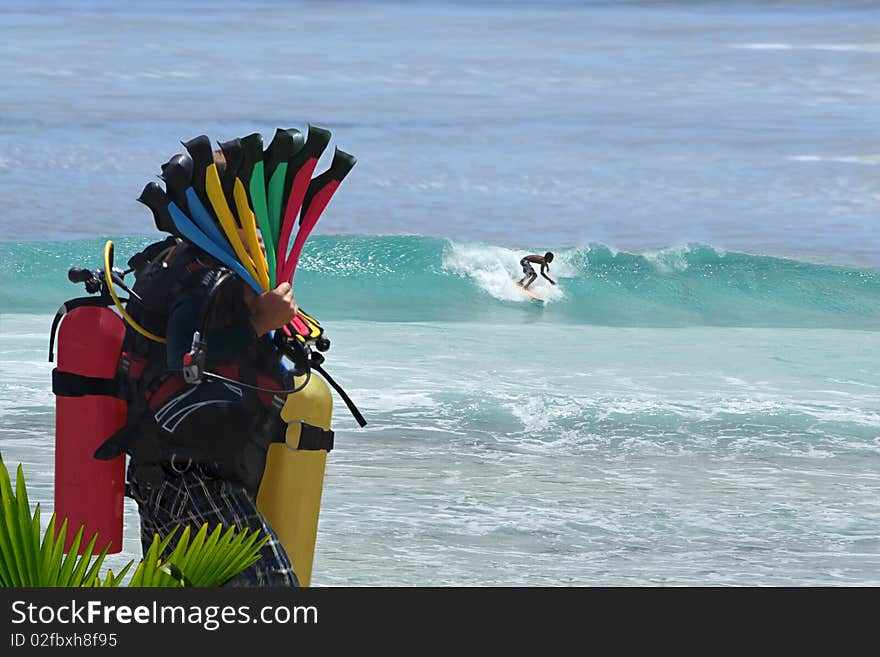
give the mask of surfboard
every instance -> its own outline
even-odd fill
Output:
[[[517,282],[516,285],[523,293],[536,300],[541,302],[545,301],[541,296],[529,289],[524,287]]]

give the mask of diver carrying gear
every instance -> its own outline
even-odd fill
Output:
[[[174,156],[161,169],[166,189],[148,183],[138,200],[151,208],[157,228],[172,235],[130,258],[126,272],[113,267],[113,242],[105,246],[103,270],[72,270],[70,279],[85,283],[88,292],[100,295],[66,303],[56,316],[50,340],[50,361],[58,327],[59,365],[53,376],[53,391],[57,394],[56,507],[75,522],[81,517],[88,537],[95,528],[112,542],[112,549],[121,549],[121,512],[123,453],[130,456],[127,493],[138,502],[144,540],[169,529],[176,518],[183,522],[186,509],[162,507],[160,490],[184,490],[200,481],[218,480],[217,494],[236,498],[235,504],[219,511],[223,523],[252,526],[251,518],[272,536],[261,575],[243,579],[252,584],[310,582],[326,455],[333,447],[331,386],[336,389],[362,427],[366,422],[343,390],[321,367],[330,344],[317,320],[296,307],[288,284],[278,279],[292,280],[304,243],[323,209],[356,160],[338,149],[329,169],[311,180],[317,161],[329,141],[329,132],[310,127],[308,140],[295,130],[279,130],[264,154],[260,135],[225,142],[214,152],[204,135],[184,143],[187,153]],[[113,482],[86,511],[73,472],[90,472],[88,486],[97,491],[104,480]],[[288,297],[292,310],[280,323],[253,319],[262,307],[283,309]],[[87,354],[68,365],[73,343],[91,335]],[[205,508],[188,510],[186,519],[200,518],[207,507],[219,509],[206,491]],[[93,442],[82,444],[86,416],[100,420],[87,432]],[[98,522],[98,514],[113,519],[119,531]],[[113,475],[88,469],[113,464]],[[123,280],[131,272],[136,280],[130,288]],[[121,300],[116,287],[129,295]]]

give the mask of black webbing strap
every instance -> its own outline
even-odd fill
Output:
[[[119,377],[109,378],[90,377],[60,370],[56,367],[52,372],[52,390],[55,395],[67,397],[78,397],[88,395],[99,395],[117,397],[122,397],[122,392]]]
[[[331,430],[325,430],[301,421],[301,431],[298,450],[325,450],[330,453],[334,446],[334,432]]]

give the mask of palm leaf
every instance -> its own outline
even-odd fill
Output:
[[[219,557],[217,545],[217,541],[223,526],[219,523],[215,526],[210,535],[207,534],[208,527],[207,522],[201,529],[199,533],[202,538],[202,545],[197,548],[200,552],[200,558],[193,563],[187,572],[190,574],[191,581],[200,582],[204,582],[206,578],[206,574],[210,568],[214,567]],[[222,575],[222,573],[214,573],[217,575]]]
[[[205,580],[202,586],[216,586],[224,583],[237,574],[257,562],[260,558],[260,551],[269,539],[268,535],[261,538],[259,532],[250,533],[247,528],[240,532],[236,531],[234,527],[229,527],[225,533],[217,539],[212,551],[212,557],[217,560],[216,570],[208,573],[211,579]]]
[[[9,523],[14,513],[13,494],[7,469],[0,458],[0,462],[3,466],[0,470],[0,509],[3,519],[0,523],[0,583],[4,586],[20,586],[20,572],[17,566],[13,544],[12,532]]]
[[[94,587],[105,588],[117,587],[121,586],[122,581],[134,562],[130,560],[121,570],[118,575],[114,574],[112,569],[108,569],[108,570],[103,581],[100,576],[96,574],[90,585]]]
[[[86,581],[85,576],[89,563],[93,555],[94,549],[98,538],[97,533],[94,533],[85,550],[75,561],[73,570],[71,571],[69,579],[69,586],[81,586],[84,581]],[[72,552],[67,555],[69,559],[73,553]],[[98,559],[103,562],[103,555]],[[103,554],[106,556],[106,549]]]
[[[26,561],[24,555],[24,541],[19,530],[18,515],[18,507],[15,494],[12,489],[7,471],[3,487],[3,527],[6,533],[5,549],[8,550],[7,555],[11,560],[10,586],[27,586],[27,574]]]
[[[129,587],[180,587],[184,584],[179,578],[175,578],[172,570],[164,565],[161,557],[177,531],[176,527],[163,540],[156,534],[144,558],[138,565],[129,583]]]
[[[84,586],[98,578],[99,578],[99,572],[111,545],[108,543],[97,557],[86,573],[82,575],[81,580]],[[134,562],[129,562],[129,566]]]
[[[189,541],[190,527],[186,526],[180,540],[170,555],[168,556],[167,561],[173,563],[182,571],[191,575],[191,568],[196,567],[192,563],[194,553],[202,549],[208,529],[208,524],[204,523],[197,532],[191,543]]]
[[[268,540],[268,536],[260,537],[259,533],[250,534],[247,528],[238,533],[235,527],[230,527],[221,535],[221,525],[217,525],[209,536],[206,522],[190,541],[190,526],[184,527],[179,540],[169,555],[163,559],[159,556],[164,552],[177,528],[162,541],[155,536],[146,556],[135,572],[128,586],[170,586],[215,587],[221,585],[260,559],[260,550]]]
[[[80,556],[79,551],[84,539],[84,526],[79,527],[66,554],[64,549],[69,526],[65,518],[58,529],[58,517],[53,514],[41,539],[40,504],[31,515],[22,465],[18,466],[14,492],[9,472],[0,456],[0,587],[75,587],[88,586],[119,587],[135,562],[131,561],[116,575],[110,569],[102,579],[100,572],[109,548],[109,544],[97,555],[94,551],[99,536],[93,533]],[[219,523],[209,532],[209,523],[204,523],[191,539],[191,528],[185,526],[169,556],[164,556],[180,528],[176,528],[163,538],[155,535],[146,555],[134,571],[129,587],[212,587],[221,585],[260,559],[260,551],[269,538],[246,528],[240,531],[230,526],[224,533]]]
[[[57,572],[56,565],[53,560],[55,553],[53,541],[55,537],[56,514],[53,513],[43,539],[40,549],[40,553],[41,557],[39,567],[40,572],[46,574],[45,586],[52,586],[54,582],[51,581],[50,575]]]
[[[23,583],[27,585],[34,585],[37,574],[36,569],[37,556],[39,547],[39,510],[35,511],[33,519],[31,515],[24,478],[23,467],[19,463],[16,476],[16,493],[18,526],[21,538],[20,545],[22,549],[22,558],[25,565],[27,574]],[[36,533],[33,532],[34,520],[37,520]]]
[[[61,571],[61,567],[64,556],[64,549],[68,524],[66,517],[62,522],[60,529],[57,536],[52,533],[47,532],[44,538],[44,545],[48,542],[47,546],[49,554],[50,570],[48,571],[51,580],[47,582],[47,586],[58,586]],[[56,523],[56,515],[53,514],[52,522]]]
[[[61,565],[58,578],[57,586],[68,586],[69,581],[78,557],[79,547],[81,543],[84,531],[84,526],[81,526],[77,532],[71,544],[68,552]]]
[[[82,541],[83,527],[79,529],[65,559],[63,552],[68,523],[65,519],[56,535],[57,518],[54,513],[41,542],[40,504],[31,515],[22,465],[18,465],[15,491],[13,492],[8,470],[0,455],[0,506],[2,510],[2,520],[0,524],[0,586],[37,587],[70,586],[77,587],[90,584],[96,580],[107,553],[109,546],[97,555],[93,555],[98,536],[94,534],[82,555],[77,555]]]

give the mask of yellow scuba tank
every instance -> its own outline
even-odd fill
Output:
[[[285,442],[270,443],[267,454],[266,465],[257,496],[257,507],[275,531],[291,562],[301,585],[309,587],[312,569],[325,468],[328,449],[301,445],[303,430],[309,426],[329,431],[332,418],[332,396],[326,381],[313,373],[295,378],[297,388],[309,378],[302,390],[288,395],[281,411],[281,419],[288,424]]]

